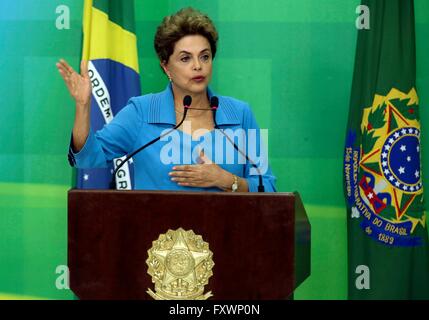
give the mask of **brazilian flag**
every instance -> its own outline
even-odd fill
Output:
[[[344,189],[347,206],[348,236],[348,299],[429,299],[429,255],[428,236],[423,195],[420,140],[421,136],[419,116],[420,110],[416,84],[416,64],[414,6],[412,0],[365,0],[361,3],[369,14],[369,29],[358,30],[358,36],[344,157]]]
[[[82,59],[89,61],[88,67],[92,85],[91,112],[91,127],[94,132],[110,122],[114,117],[126,104],[129,98],[140,95],[140,82],[137,49],[137,39],[135,34],[134,11],[134,1],[130,0],[125,1],[111,0],[85,0],[84,5],[83,32],[83,42]],[[121,159],[115,159],[109,168],[93,169],[78,169],[76,177],[76,187],[86,189],[107,189],[112,179],[112,172]],[[131,160],[117,173],[116,189],[132,189],[133,168]]]

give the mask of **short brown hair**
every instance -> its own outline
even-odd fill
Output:
[[[168,62],[170,56],[173,54],[175,43],[187,35],[200,35],[205,37],[210,44],[213,59],[215,57],[216,51],[216,45],[218,38],[218,34],[214,25],[208,15],[202,13],[190,7],[182,9],[173,15],[167,16],[164,18],[161,24],[157,29],[155,36],[154,44],[155,50],[161,62]]]

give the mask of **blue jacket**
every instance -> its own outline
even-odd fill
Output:
[[[135,189],[152,190],[221,191],[217,188],[201,188],[180,186],[168,176],[174,165],[197,163],[197,157],[202,147],[205,155],[224,169],[240,177],[247,179],[250,192],[257,192],[258,180],[258,173],[234,148],[219,130],[208,131],[195,141],[190,135],[180,130],[175,130],[133,157]],[[77,153],[70,151],[71,162],[78,168],[90,168],[107,167],[108,162],[128,154],[175,126],[176,119],[172,89],[170,83],[165,90],[159,93],[130,98],[128,103],[115,117],[111,122],[95,133],[91,130],[83,148]],[[230,97],[219,96],[219,106],[216,115],[217,124],[238,146],[242,152],[247,152],[248,157],[256,163],[263,175],[263,181],[266,192],[276,192],[275,179],[268,164],[267,152],[261,143],[264,132],[258,126],[248,104]],[[208,90],[209,99],[214,94],[209,88]]]

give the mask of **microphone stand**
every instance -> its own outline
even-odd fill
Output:
[[[211,106],[213,113],[213,118],[215,126],[215,129],[219,129],[222,134],[226,137],[238,152],[245,157],[248,162],[257,170],[259,179],[258,192],[265,192],[265,189],[263,184],[262,175],[260,170],[256,164],[246,155],[248,154],[243,153],[231,139],[224,133],[223,129],[219,128],[219,127],[216,121],[216,112],[218,108],[218,98],[216,97],[212,97],[210,103],[211,101]]]
[[[185,119],[189,108],[192,102],[192,98],[189,96],[185,96],[184,101],[184,111],[182,119],[176,126],[165,133],[147,143],[127,156],[126,157],[117,167],[114,171],[110,185],[110,189],[116,189],[116,175],[119,169],[131,158],[136,154],[156,142],[176,129],[181,126]]]

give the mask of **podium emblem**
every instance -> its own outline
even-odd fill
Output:
[[[211,290],[204,294],[204,286],[208,284],[209,278],[213,275],[212,270],[214,263],[212,259],[213,254],[209,249],[208,243],[203,241],[202,236],[195,234],[192,230],[186,231],[181,228],[174,230],[170,230],[165,234],[161,234],[157,240],[153,241],[152,246],[148,251],[148,258],[146,262],[148,266],[148,274],[152,277],[152,281],[155,285],[155,293],[150,288],[146,291],[151,297],[157,300],[204,300],[212,296]]]

